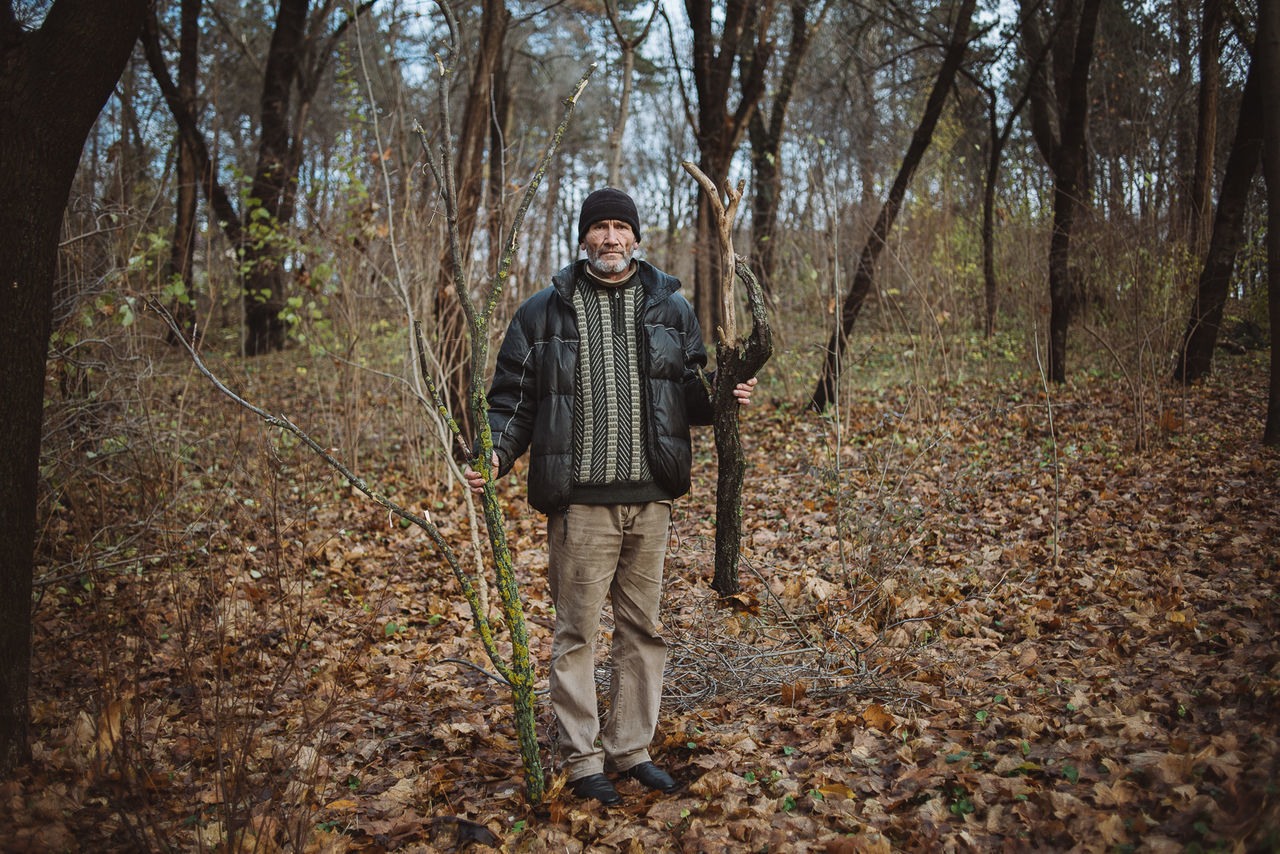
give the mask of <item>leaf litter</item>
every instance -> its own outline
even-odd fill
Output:
[[[837,421],[781,406],[751,408],[743,420],[749,467],[744,513],[743,593],[724,601],[712,593],[715,470],[709,434],[700,436],[692,495],[677,503],[662,614],[671,650],[655,756],[682,785],[669,797],[621,781],[622,807],[579,803],[564,791],[546,702],[538,716],[550,794],[540,807],[527,806],[507,693],[487,672],[466,605],[425,538],[356,498],[304,453],[210,399],[175,481],[84,478],[47,516],[38,581],[73,565],[73,578],[43,585],[35,613],[32,703],[34,762],[1,788],[0,832],[14,850],[418,851],[491,848],[510,851],[1277,850],[1280,660],[1276,645],[1280,458],[1257,444],[1264,372],[1258,363],[1232,362],[1202,387],[1168,393],[1177,416],[1158,420],[1158,440],[1136,454],[1129,397],[1113,383],[1087,377],[1054,391],[1054,433],[1037,380],[976,380],[937,389],[890,388],[856,399]],[[525,504],[518,476],[501,487],[525,594],[532,655],[545,669],[554,615],[546,594],[542,522]],[[464,541],[463,498],[386,436],[362,444],[362,464]],[[288,412],[312,409],[314,391],[285,365],[249,378]],[[105,539],[140,516],[139,507],[153,507],[145,537]],[[366,397],[349,406],[393,408],[397,401]],[[71,512],[102,491],[92,514]],[[129,572],[104,566],[124,554]]]

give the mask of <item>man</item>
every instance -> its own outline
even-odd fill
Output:
[[[577,796],[615,805],[621,800],[606,771],[634,778],[649,788],[669,792],[677,787],[671,776],[652,761],[648,749],[657,725],[666,649],[658,624],[662,577],[672,502],[689,490],[691,458],[690,424],[710,424],[713,410],[699,373],[707,361],[699,324],[676,279],[633,256],[642,234],[634,200],[617,189],[593,191],[582,204],[578,225],[580,248],[587,256],[557,273],[548,287],[528,299],[515,313],[498,355],[489,401],[496,476],[504,475],[529,448],[528,501],[548,516],[549,582],[556,616],[550,664],[550,698],[559,724],[561,748],[570,788]],[[600,731],[594,676],[594,650],[605,596],[611,597],[614,620],[608,717]],[[473,492],[483,492],[484,478],[469,467],[465,474]],[[755,378],[734,389],[739,403],[749,402]]]

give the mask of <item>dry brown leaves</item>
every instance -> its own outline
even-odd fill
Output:
[[[508,699],[488,670],[456,586],[423,537],[355,499],[294,450],[272,465],[250,449],[238,458],[244,477],[163,521],[207,540],[161,574],[98,576],[95,590],[46,595],[36,615],[35,763],[1,790],[4,839],[25,850],[175,847],[225,850],[414,851],[488,847],[513,851],[1276,850],[1280,704],[1277,454],[1259,448],[1262,369],[1242,362],[1187,394],[1171,389],[1150,450],[1135,454],[1128,401],[1112,382],[1083,380],[1054,391],[1055,435],[1037,382],[970,383],[950,389],[889,391],[856,402],[840,423],[756,406],[744,416],[749,459],[742,594],[723,604],[710,595],[715,471],[706,434],[692,494],[678,505],[664,616],[673,644],[668,698],[653,752],[683,785],[670,797],[622,781],[620,808],[575,802],[555,772],[548,710],[539,711],[551,792],[541,807],[526,806]],[[535,659],[546,664],[553,618],[546,596],[541,524],[522,503],[522,487],[504,485]],[[457,533],[464,530],[459,493],[415,484],[388,449],[365,460]],[[84,535],[72,522],[54,517],[70,540]],[[280,402],[289,411],[306,411],[304,399]]]

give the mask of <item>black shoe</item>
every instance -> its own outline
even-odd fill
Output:
[[[612,783],[603,773],[597,773],[585,777],[570,781],[569,786],[574,795],[582,799],[591,798],[597,800],[607,806],[614,805],[620,803],[621,799]]]
[[[671,793],[677,788],[677,784],[669,774],[651,761],[646,761],[626,770],[624,774],[638,781],[648,788],[666,793]]]

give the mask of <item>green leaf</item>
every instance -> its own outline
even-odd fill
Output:
[[[393,621],[386,623],[384,630],[384,637],[389,637],[401,631],[401,627]]]
[[[1062,771],[1064,775],[1072,784],[1076,784],[1079,779],[1079,773],[1076,767],[1070,764],[1064,764],[1062,767]]]

